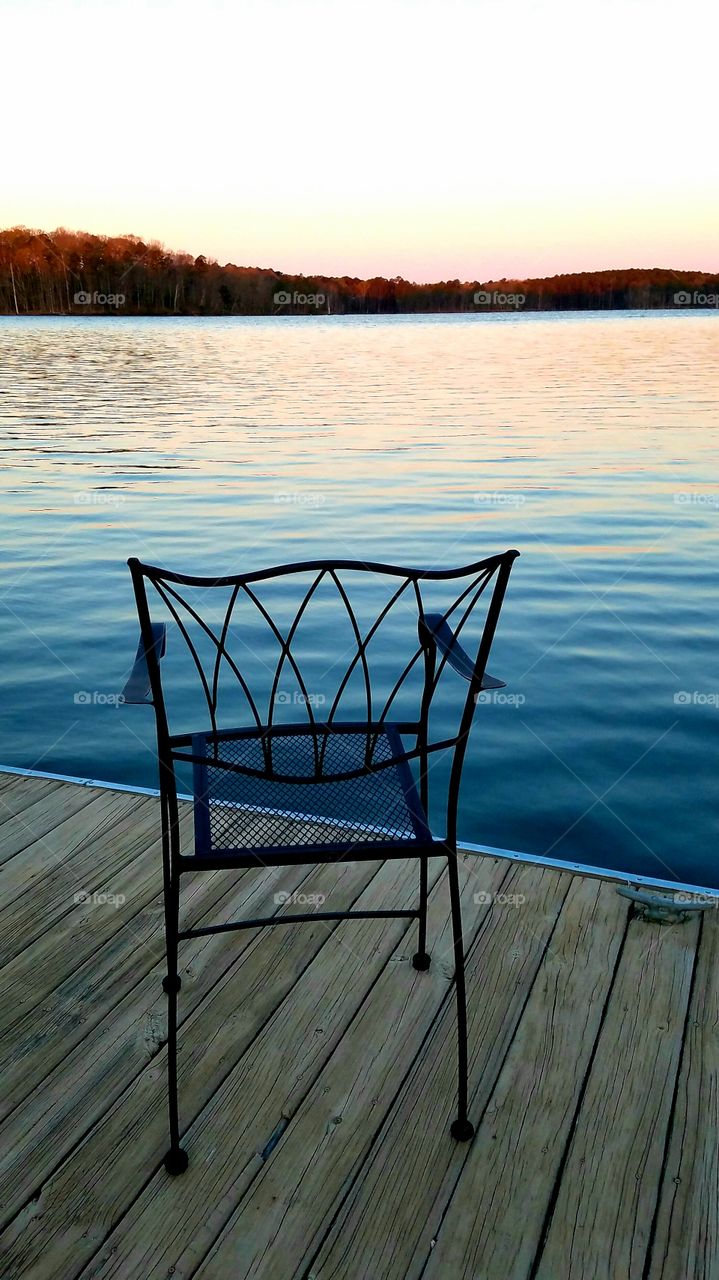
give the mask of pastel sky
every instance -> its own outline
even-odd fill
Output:
[[[0,223],[136,234],[224,261],[309,273],[402,275],[415,280],[482,279],[633,266],[719,270],[719,164],[716,56],[719,14],[714,0],[285,0],[0,0],[4,53],[0,91],[4,121]]]

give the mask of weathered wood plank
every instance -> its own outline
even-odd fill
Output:
[[[480,1124],[424,1273],[428,1280],[470,1276],[475,1280],[525,1280],[530,1274],[554,1184],[611,985],[613,966],[624,935],[628,904],[612,888],[597,881],[576,881],[572,884],[505,1063]]]
[[[719,1049],[719,921],[706,917],[692,987],[692,925],[661,929],[632,920],[611,991],[610,978],[627,908],[609,886],[574,879],[565,907],[559,909],[569,877],[534,867],[502,868],[503,890],[525,896],[523,907],[485,907],[468,966],[470,1009],[470,1115],[479,1126],[474,1145],[458,1146],[448,1136],[455,1086],[455,1006],[448,989],[452,958],[436,943],[431,974],[408,973],[416,926],[396,921],[323,924],[229,935],[183,944],[180,1110],[192,1163],[181,1181],[168,1180],[160,1165],[166,1145],[165,1032],[159,806],[153,798],[0,775],[0,852],[4,835],[11,898],[0,912],[0,947],[4,946],[2,1030],[0,1118],[0,1200],[10,1224],[0,1247],[0,1275],[19,1280],[156,1280],[175,1267],[175,1280],[420,1280],[586,1280],[639,1279],[648,1265],[650,1280],[712,1280],[719,1267]],[[346,908],[363,892],[363,907],[415,905],[415,863],[201,875],[184,881],[192,921],[271,913],[276,890],[331,891],[328,907]],[[434,934],[447,929],[446,889],[433,865],[431,907]],[[78,890],[123,893],[127,902],[118,908],[71,902]],[[272,1153],[261,1155],[279,1120],[284,1128]],[[114,824],[95,820],[117,808],[127,816]],[[37,838],[21,826],[24,814],[44,833]],[[686,1012],[686,1046],[678,1059]],[[475,886],[492,892],[495,878]]]
[[[138,1194],[138,1170],[157,1170],[167,1145],[165,1050],[133,1080],[132,1084],[43,1186],[41,1194],[26,1206],[6,1232],[4,1255],[6,1272],[14,1277],[75,1277]],[[264,1026],[263,1045],[270,1039],[274,1011],[285,1010],[279,1020],[280,1042],[288,1056],[286,1075],[312,1071],[316,1057],[331,1050],[332,1033],[324,1034],[304,1001],[299,1029],[292,1031],[299,1018],[292,994],[297,979],[316,984],[315,975],[306,976],[314,958],[333,942],[335,926],[321,922],[221,937],[232,963],[214,986],[192,960],[180,1003],[187,1007],[190,980],[197,982],[200,998],[181,1034],[179,1059],[182,1121],[188,1125],[223,1083],[234,1064],[244,1056]],[[394,863],[379,871],[377,862],[316,868],[302,884],[303,892],[328,892],[339,910],[347,909],[357,897],[366,908],[392,905],[407,899],[407,864]],[[113,1099],[112,1084],[125,1056],[136,1051],[125,1035],[118,1050],[108,1054],[97,1079],[91,1060],[87,1065],[87,1080],[76,1079],[61,1131],[71,1130],[79,1106],[94,1096]],[[370,985],[377,966],[383,963],[400,922],[391,922],[368,955],[358,981]],[[346,944],[335,942],[330,958],[335,987],[340,988],[349,1019],[357,999],[342,977],[342,962],[348,953]],[[249,1149],[260,1150],[276,1120],[277,1097],[265,1098],[264,1109],[256,1121],[260,1129],[247,1140]],[[133,1022],[135,1041],[149,1027],[159,1027],[153,1049],[161,1035],[165,999],[156,995],[156,1004],[141,1022]],[[249,1092],[236,1100],[255,1115],[257,1107],[255,1072],[249,1071]],[[205,973],[217,963],[216,951]],[[195,1161],[193,1177],[203,1173]],[[377,932],[378,922],[365,922]],[[42,1169],[36,1176],[36,1185],[42,1181]],[[242,951],[242,938],[250,941]]]
[[[103,966],[107,988],[90,987],[85,996],[89,1029],[78,1041],[76,1023],[84,1008],[71,1002],[72,1013],[59,1009],[56,1018],[61,1044],[68,1046],[55,1070],[42,1077],[42,1060],[33,1069],[41,1074],[41,1081],[18,1109],[11,1111],[0,1127],[0,1203],[10,1214],[13,1205],[19,1208],[43,1175],[56,1166],[61,1155],[75,1145],[94,1119],[98,1119],[158,1052],[166,1039],[166,1001],[160,985],[164,969],[164,940],[161,921],[157,920],[145,945],[150,954],[143,963],[144,976],[134,977],[132,954],[114,971],[113,962],[118,943],[111,944]],[[184,917],[189,925],[222,921],[247,915],[274,914],[274,894],[281,890],[293,891],[302,880],[305,868],[291,868],[286,871],[264,870],[239,873],[238,884],[219,873],[199,877],[185,892]],[[252,930],[230,935],[214,935],[185,942],[181,952],[183,986],[180,1015],[185,1020],[254,938]],[[23,1094],[22,1070],[7,1073],[17,1092],[8,1099],[9,1106]],[[77,1125],[78,1097],[85,1097],[82,1130]]]
[[[26,781],[34,781],[35,779],[29,778],[18,772],[7,772],[3,770],[0,773],[0,791],[6,787],[18,786]]]
[[[698,920],[671,926],[647,923],[635,917],[631,922],[571,1142],[537,1275],[537,1280],[580,1280],[589,1275],[598,1280],[615,1280],[616,1276],[642,1277],[661,1174],[663,1154],[682,1040],[697,942]]]
[[[92,899],[75,905],[67,914],[57,917],[57,904],[61,900],[55,888],[45,881],[35,889],[34,904],[41,921],[55,917],[52,925],[29,943],[25,933],[13,939],[24,948],[1,968],[0,977],[4,998],[0,1008],[0,1039],[16,1024],[89,960],[115,935],[123,933],[128,947],[134,947],[138,918],[151,913],[160,921],[162,917],[161,841],[158,833],[155,840],[137,853],[121,872],[121,893],[124,900],[100,910]],[[118,893],[118,870],[113,859],[108,870],[107,861],[100,851],[96,856],[89,890],[104,895]],[[192,831],[192,818],[189,812],[183,817],[181,829],[189,839]],[[130,851],[143,841],[136,834],[128,839]],[[14,917],[11,911],[6,920],[8,927]],[[0,912],[0,929],[3,918]]]
[[[455,1083],[455,1017],[453,1001],[445,1008],[351,1189],[310,1271],[317,1280],[355,1280],[359,1258],[367,1275],[379,1280],[420,1276],[467,1155],[467,1148],[448,1139],[447,1128]],[[573,878],[533,866],[514,867],[502,886],[503,900],[496,900],[467,963],[470,1115],[476,1122],[482,1114],[495,1083]],[[480,865],[478,887],[488,888]]]
[[[0,917],[0,965],[5,964],[76,906],[75,895],[94,891],[111,867],[117,873],[113,892],[120,893],[123,868],[156,839],[158,830],[156,803],[153,799],[132,797],[122,793],[107,792],[68,818],[9,862],[3,869]]]
[[[651,1249],[650,1280],[710,1280],[719,1275],[719,922],[716,911],[708,911],[704,918],[669,1146],[662,1180],[655,1236]]]
[[[167,1271],[165,1257],[178,1258],[178,1276],[188,1274],[187,1264],[207,1251],[228,1211],[235,1187],[242,1189],[258,1170],[258,1157],[284,1116],[292,1116],[341,1038],[359,1006],[403,938],[409,922],[389,919],[345,922],[332,932],[318,956],[304,971],[289,994],[190,1127],[185,1139],[190,1155],[190,1168],[183,1177],[182,1196],[178,1197],[163,1169],[158,1172],[125,1216],[115,1234],[82,1275],[114,1274],[128,1280]],[[356,904],[364,909],[393,908],[416,901],[416,865],[410,860],[385,863]],[[251,980],[250,991],[263,978],[259,975]],[[299,936],[306,926],[290,931]],[[395,978],[404,987],[401,972]],[[410,927],[414,944],[416,927]]]
[[[124,928],[106,934],[105,920],[121,909],[108,905],[83,904],[82,910],[85,941],[97,939],[97,948],[81,963],[70,965],[67,975],[43,998],[41,1008],[33,1007],[15,1021],[10,1032],[0,1036],[0,1075],[4,1083],[0,1099],[0,1121],[4,1118],[81,1043],[112,1009],[129,995],[164,956],[164,913],[161,895],[154,897],[146,909],[126,920]],[[240,893],[255,893],[264,876],[255,872],[244,876],[238,873],[244,889],[229,885],[221,873],[199,874],[187,879],[182,887],[181,906],[183,916],[195,921],[222,908],[227,897],[231,903],[230,910],[243,905]],[[35,957],[44,941],[49,952],[54,930],[18,958]]]
[[[0,817],[0,864],[7,862],[31,845],[38,844],[63,822],[101,796],[112,794],[85,787],[68,785],[57,788],[40,788],[42,794],[8,818]],[[28,782],[38,781],[30,778]]]
[[[300,1108],[291,1125],[196,1274],[197,1280],[214,1280],[231,1274],[234,1280],[303,1276],[353,1175],[361,1165],[398,1092],[407,1088],[406,1075],[416,1054],[426,1052],[421,1043],[441,1009],[447,1016],[441,1019],[445,1058],[452,1068],[439,1079],[425,1081],[438,1116],[433,1141],[438,1152],[456,1146],[448,1133],[456,1100],[456,1059],[451,932],[446,895],[434,895],[430,935],[435,964],[427,975],[411,978],[408,992],[402,989],[408,975],[389,965]],[[477,883],[473,870],[463,867],[463,925],[469,946],[483,924],[490,930],[489,904],[474,902]],[[484,866],[481,880],[489,894],[503,889],[514,871],[505,863]],[[183,1277],[191,1272],[184,1258],[175,1263]],[[471,968],[476,975],[477,951],[473,952]]]
[[[1,903],[5,906],[45,879],[48,873],[66,869],[78,847],[83,849],[90,840],[105,841],[112,831],[120,838],[145,817],[153,816],[157,823],[159,816],[159,805],[151,798],[130,796],[124,793],[108,791],[94,797],[66,817],[60,815],[56,824],[42,836],[17,853],[3,868]],[[75,800],[88,797],[86,789],[74,786]]]
[[[63,784],[55,780],[17,777],[13,775],[0,775],[0,825],[30,806],[49,797],[60,788]]]

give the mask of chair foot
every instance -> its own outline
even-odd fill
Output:
[[[169,1175],[177,1176],[185,1172],[188,1167],[189,1161],[188,1155],[183,1149],[179,1148],[173,1149],[171,1148],[164,1157],[164,1166]]]
[[[452,1136],[455,1140],[463,1142],[471,1140],[475,1134],[475,1128],[468,1119],[462,1120],[457,1119],[452,1124],[450,1130]]]
[[[412,964],[415,969],[419,971],[427,971],[430,967],[431,960],[429,954],[422,952],[417,952],[412,959]]]
[[[179,992],[181,988],[181,979],[179,975],[176,975],[173,979],[167,974],[162,980],[162,987],[165,994],[169,994],[172,991]]]

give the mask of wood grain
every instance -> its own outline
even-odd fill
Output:
[[[131,1008],[116,1007],[108,1026],[116,1044],[106,1048],[100,1026],[95,1048],[84,1042],[85,1056],[73,1067],[69,1097],[57,1122],[60,1134],[73,1136],[73,1118],[84,1099],[102,1103],[102,1119],[87,1124],[88,1137],[47,1180],[38,1177],[37,1160],[58,1141],[53,1131],[47,1132],[30,1164],[36,1180],[44,1183],[41,1194],[18,1215],[7,1233],[6,1254],[12,1276],[75,1276],[138,1194],[138,1170],[157,1171],[167,1145],[165,1052],[157,1050],[162,1042],[166,1000],[159,989],[159,969],[147,990],[137,992]],[[319,921],[315,924],[211,937],[186,944],[191,950],[184,960],[180,1010],[192,1009],[181,1032],[179,1061],[182,1122],[187,1125],[226,1084],[226,1077],[276,1011],[286,1005],[283,1026],[296,1008],[291,994],[296,983],[333,936],[334,926]],[[340,911],[351,905],[366,884],[379,880],[376,862],[317,868],[301,883],[308,893],[329,889]],[[265,1098],[257,1142],[262,1146],[275,1122],[276,1099],[266,1097],[250,1075],[251,1096],[256,1106]],[[369,900],[397,896],[406,894],[406,873],[385,874]],[[281,878],[266,891],[271,896],[290,882]],[[349,1018],[355,995],[348,990],[344,996]],[[323,1036],[315,1032],[315,1054],[323,1049]],[[307,1063],[296,1043],[297,1070]],[[156,1179],[178,1187],[161,1170]],[[246,1092],[235,1102],[240,1111],[247,1102]],[[218,956],[225,956],[228,968],[218,970]],[[11,1176],[6,1184],[10,1196],[15,1184]],[[251,905],[253,915],[261,904],[257,899]],[[27,1170],[27,1154],[18,1170]],[[202,1171],[195,1160],[194,1177]]]
[[[627,905],[612,888],[597,882],[576,880],[572,885],[508,1055],[473,1143],[469,1146],[465,1166],[426,1266],[426,1280],[443,1280],[448,1276],[472,1276],[474,1280],[518,1280],[529,1276],[541,1237],[543,1224],[612,981],[613,964],[623,939]]]
[[[0,774],[0,823],[3,823],[29,806],[59,790],[63,784],[57,780],[45,779],[26,778],[10,774]]]
[[[125,865],[156,840],[158,828],[155,802],[144,798],[140,801],[121,793],[109,792],[91,801],[78,812],[59,822],[57,827],[17,855],[3,869],[0,897],[0,965],[6,963],[79,905],[77,898],[99,889],[99,883],[112,871],[112,894],[123,893],[122,875]]]
[[[60,824],[96,799],[116,794],[78,786],[52,788],[42,785],[35,788],[33,801],[28,805],[24,804],[8,816],[0,809],[0,864],[8,862],[31,845],[41,846],[43,839],[55,831]],[[34,783],[40,780],[28,779],[26,783]],[[23,786],[20,795],[26,790]]]
[[[342,1039],[365,995],[371,990],[407,931],[407,920],[367,920],[341,924],[327,939],[316,960],[306,968],[282,1004],[190,1127],[185,1140],[191,1159],[179,1199],[165,1171],[160,1171],[149,1183],[82,1277],[118,1278],[166,1276],[171,1266],[176,1280],[189,1275],[217,1235],[229,1213],[263,1165],[257,1160],[280,1121],[296,1112],[322,1068]],[[407,874],[411,865],[405,861],[385,863],[358,901],[362,908],[394,907],[416,897],[416,887]],[[408,1000],[414,983],[406,981],[408,964],[405,959],[403,975],[393,963],[393,984],[400,1000]],[[299,939],[305,926],[292,931]],[[371,1057],[373,1044],[365,1045]]]
[[[655,1238],[652,1245],[650,1280],[710,1280],[719,1275],[719,920],[715,909],[705,913],[676,1100],[671,1137],[662,1179]]]
[[[696,949],[698,920],[670,926],[647,923],[635,916],[630,925],[618,977],[612,991],[563,1174],[536,1280],[553,1280],[558,1274],[574,1280],[590,1275],[598,1280],[643,1276],[661,1171]]]
[[[180,1117],[192,1164],[183,1179],[171,1180],[160,1165],[167,1143],[164,967],[157,799],[0,774],[0,984],[0,1211],[7,1228],[0,1240],[0,1276],[9,1280],[249,1280],[611,1280],[712,1280],[719,1275],[719,922],[712,912],[698,922],[662,928],[637,921],[612,886],[548,870],[468,856],[464,861],[470,1032],[470,1113],[478,1132],[470,1145],[457,1145],[446,1133],[454,1102],[456,1051],[448,909],[443,861],[430,864],[430,973],[411,970],[417,923],[397,919],[304,924],[194,939],[181,946]],[[277,892],[325,893],[327,909],[415,907],[418,892],[415,861],[194,874],[183,881],[183,917],[188,924],[299,910],[276,901]],[[92,894],[120,893],[124,903],[97,903]]]
[[[47,877],[34,890],[33,905],[40,921],[53,922],[28,943],[20,930],[13,937],[14,944],[25,943],[20,951],[0,969],[0,980],[5,997],[0,1007],[0,1039],[72,975],[78,978],[85,967],[95,986],[102,986],[101,969],[105,944],[117,934],[123,934],[126,948],[138,950],[138,929],[142,930],[145,917],[152,916],[156,927],[161,927],[163,911],[162,894],[161,845],[158,828],[152,825],[154,840],[146,846],[143,827],[126,836],[124,854],[141,849],[122,870],[120,885],[114,859],[108,860],[104,845],[96,855],[89,891],[107,899],[104,906],[91,898],[73,905],[66,914],[55,916],[57,906],[65,900],[66,888],[61,889]],[[191,836],[191,816],[186,813],[180,830]],[[7,917],[8,924],[15,917],[11,910]]]
[[[9,1211],[23,1202],[43,1172],[49,1172],[64,1155],[159,1053],[166,1040],[166,999],[161,987],[164,965],[164,938],[160,921],[155,921],[145,945],[144,974],[138,982],[134,967],[135,937],[123,940],[132,945],[125,964],[120,963],[117,939],[112,942],[104,962],[108,985],[88,994],[86,1015],[81,1004],[70,1020],[64,1010],[49,1010],[58,1025],[61,1052],[56,1068],[44,1075],[45,1055],[39,1054],[37,1069],[41,1079],[20,1108],[12,1110],[0,1127],[0,1203]],[[235,888],[221,874],[200,877],[187,893],[184,914],[188,925],[273,913],[273,898],[278,889],[291,892],[303,880],[304,868],[243,873]],[[250,945],[257,930],[212,936],[185,942],[181,955],[183,986],[179,1017],[186,1019],[221,980],[227,969]],[[7,1102],[19,1101],[24,1090],[23,1069],[29,1070],[21,1047],[19,1060],[12,1063],[6,1074],[17,1090]],[[73,1023],[87,1015],[88,1031],[78,1040]],[[96,993],[100,1008],[92,1008]]]
[[[356,1179],[311,1269],[316,1280],[355,1280],[357,1258],[361,1258],[373,1280],[393,1280],[397,1276],[416,1278],[423,1269],[467,1155],[467,1148],[454,1142],[447,1132],[455,1086],[455,1016],[452,1002],[445,1009]],[[512,868],[502,886],[505,900],[495,903],[482,928],[467,963],[470,1066],[469,1075],[470,1116],[476,1124],[484,1110],[515,1032],[571,883],[571,877],[528,866]],[[485,868],[480,869],[482,887],[487,889]]]

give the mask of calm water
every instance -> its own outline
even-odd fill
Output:
[[[120,688],[136,645],[137,629],[126,561],[129,555],[188,571],[211,572],[219,566],[240,569],[329,554],[437,566],[458,565],[515,545],[520,551],[489,669],[506,679],[515,703],[485,707],[463,790],[461,833],[470,840],[718,886],[716,790],[719,678],[716,560],[719,517],[719,315],[624,315],[206,320],[1,319],[2,502],[0,763],[155,786],[150,710],[114,707],[105,700]]]

